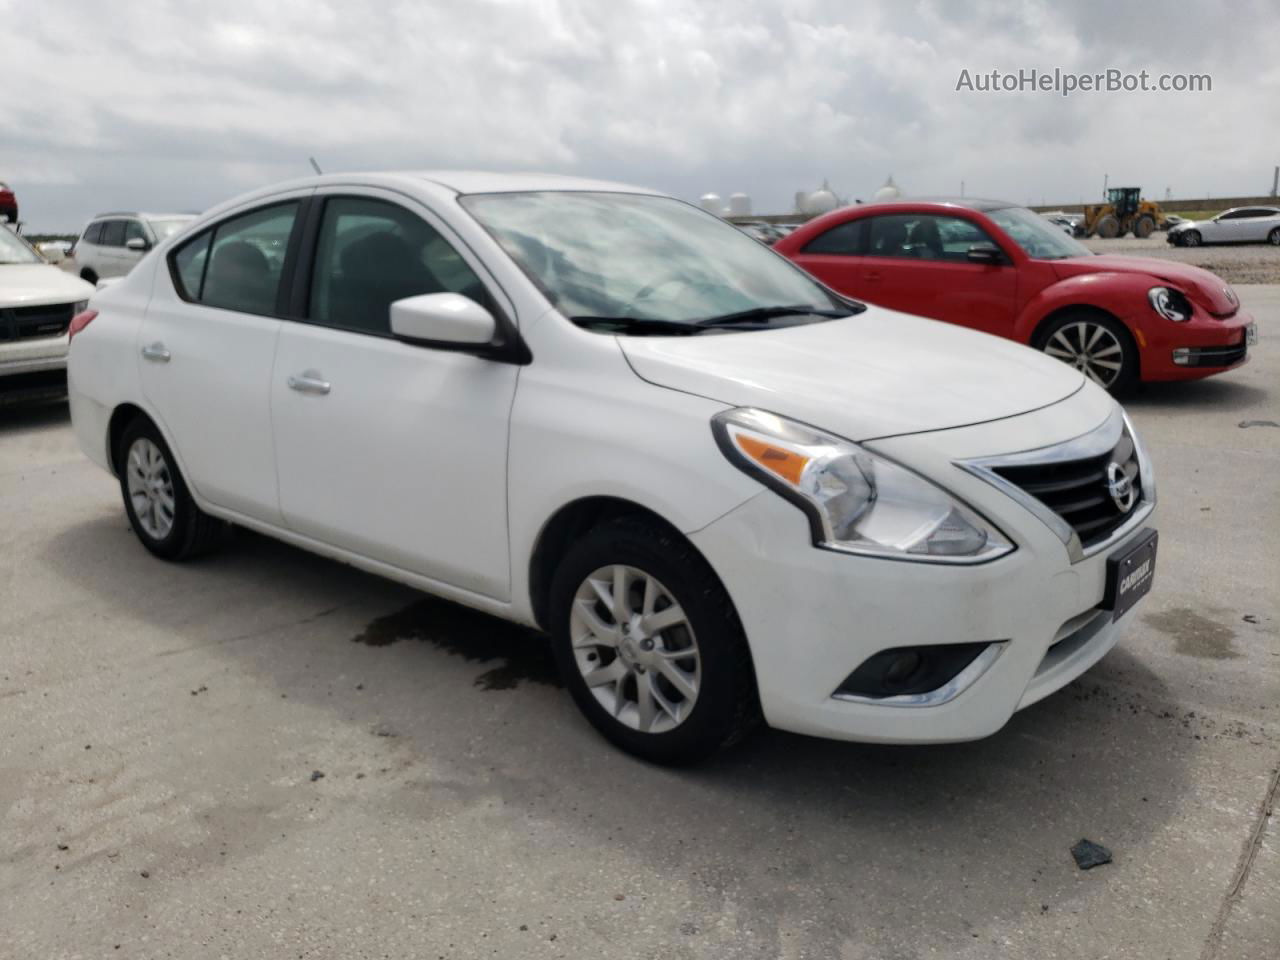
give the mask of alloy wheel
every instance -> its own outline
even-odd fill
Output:
[[[1113,332],[1101,324],[1087,321],[1078,321],[1063,326],[1052,335],[1044,346],[1045,353],[1075,367],[1103,388],[1110,388],[1121,375],[1124,357],[1123,347]]]
[[[130,447],[126,462],[126,479],[128,492],[135,517],[145,533],[153,540],[164,540],[174,527],[176,501],[173,480],[168,463],[158,445],[146,437],[138,437]]]
[[[701,681],[701,656],[692,627],[681,605],[658,579],[635,567],[613,565],[597,569],[578,586],[570,613],[570,639],[574,660],[592,696],[620,723],[639,732],[658,734],[674,729],[687,719],[696,703]]]

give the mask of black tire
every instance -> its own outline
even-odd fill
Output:
[[[1180,236],[1180,245],[1188,247],[1197,247],[1201,245],[1202,239],[1200,233],[1195,230],[1189,230],[1184,232]]]
[[[1270,244],[1274,246],[1280,246],[1280,226],[1272,230],[1268,235],[1267,239]]]
[[[1135,237],[1144,239],[1148,237],[1155,231],[1156,225],[1155,219],[1149,215],[1142,215],[1135,221],[1133,229]]]
[[[753,668],[743,628],[727,592],[705,559],[676,531],[640,517],[622,517],[590,530],[571,547],[553,576],[550,598],[551,645],[563,680],[581,710],[596,729],[615,745],[650,762],[672,765],[693,763],[740,739],[760,722],[760,711]],[[572,645],[570,619],[576,593],[594,571],[614,565],[630,566],[660,581],[683,610],[696,639],[700,660],[700,682],[691,711],[672,729],[659,733],[645,732],[626,725],[602,705],[591,692],[578,665]]]
[[[87,282],[96,285],[99,279],[96,273],[92,269],[86,268],[80,271],[80,277]]]
[[[1109,214],[1104,216],[1097,222],[1095,230],[1097,236],[1108,239],[1116,238],[1122,234],[1120,222],[1115,216]]]
[[[1108,314],[1095,310],[1085,308],[1071,310],[1054,318],[1039,331],[1033,341],[1035,348],[1056,359],[1067,362],[1066,358],[1053,355],[1051,347],[1056,349],[1055,335],[1069,327],[1076,327],[1081,323],[1099,326],[1109,332],[1121,349],[1119,371],[1114,371],[1115,379],[1103,387],[1114,395],[1124,395],[1136,386],[1140,378],[1140,364],[1136,342],[1124,324]],[[1064,332],[1067,342],[1074,346],[1077,342],[1074,331]],[[1110,361],[1112,354],[1105,358]]]
[[[122,496],[131,527],[142,543],[152,554],[167,560],[183,560],[208,552],[218,543],[225,529],[223,522],[202,512],[194,501],[169,448],[156,426],[144,417],[137,417],[122,432],[115,456]],[[130,452],[139,440],[150,441],[164,459],[164,470],[172,486],[174,507],[171,526],[163,536],[155,536],[148,532],[139,517],[129,490]]]

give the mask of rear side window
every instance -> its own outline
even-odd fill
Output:
[[[104,224],[100,221],[91,223],[84,232],[83,241],[92,244],[99,244]]]
[[[808,243],[803,249],[803,253],[834,255],[858,255],[861,251],[861,245],[865,220],[857,219],[840,224],[821,234]]]
[[[296,201],[260,209],[226,220],[182,245],[171,257],[175,285],[184,299],[239,312],[270,316],[275,315],[285,259],[299,206]]]
[[[103,222],[101,237],[98,243],[104,246],[120,247],[124,245],[125,221],[121,220],[109,220]]]
[[[966,261],[969,246],[981,243],[994,243],[986,231],[976,224],[961,218],[930,214],[896,214],[874,217],[871,221],[867,251],[868,256],[933,260]]]
[[[208,251],[212,237],[212,232],[206,232],[183,246],[173,255],[173,263],[175,274],[175,281],[179,289],[179,293],[184,299],[198,301],[204,278],[204,268],[208,261]]]
[[[444,292],[457,292],[483,303],[486,291],[476,275],[449,243],[435,229],[410,211],[391,203],[364,197],[335,197],[326,201],[318,237],[309,303],[309,318],[315,323],[383,335],[390,333],[389,310],[391,302],[415,295]]]

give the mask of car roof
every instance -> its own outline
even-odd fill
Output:
[[[109,211],[93,215],[92,220],[126,217],[148,220],[156,220],[177,219],[192,220],[196,218],[198,214],[187,212],[161,213],[138,211]]]
[[[981,212],[1019,206],[1019,204],[1008,201],[981,198],[963,197],[930,196],[928,197],[900,198],[891,200],[879,201],[858,205],[858,209],[875,209],[929,205],[961,207]]]

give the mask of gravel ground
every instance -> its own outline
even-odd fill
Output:
[[[1280,746],[1280,427],[1280,287],[1239,289],[1262,332],[1251,364],[1206,382],[1153,385],[1127,404],[1159,470],[1161,548],[1154,587],[1114,650],[1076,683],[1017,715],[998,735],[973,743],[910,749],[834,743],[766,731],[699,768],[665,771],[627,758],[594,734],[553,679],[544,642],[527,632],[264,538],[237,531],[221,552],[192,564],[165,564],[146,554],[128,528],[116,483],[78,452],[63,404],[0,410],[0,959],[114,958],[369,960],[376,958],[589,958],[593,960],[922,960],[934,957],[967,960],[1272,960],[1280,955],[1280,839],[1273,811]],[[1069,852],[1083,837],[1108,847],[1114,862],[1081,872]]]
[[[1092,238],[1082,241],[1096,253],[1120,254],[1176,260],[1210,270],[1231,284],[1280,284],[1280,248],[1266,244],[1225,245],[1190,248],[1175,247],[1167,243],[1165,233],[1158,232],[1144,240],[1133,237],[1110,239]]]

